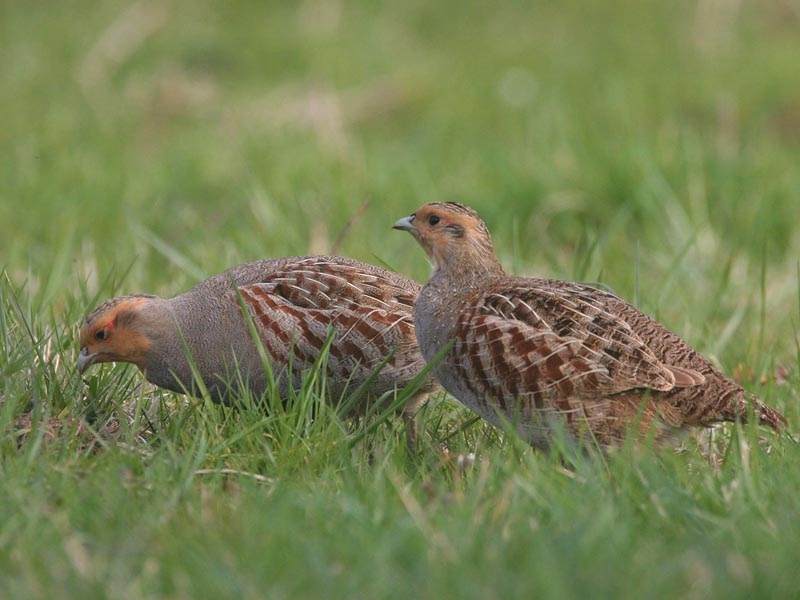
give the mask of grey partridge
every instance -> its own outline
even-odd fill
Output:
[[[675,434],[692,426],[708,426],[721,421],[746,421],[749,416],[778,431],[785,422],[784,417],[727,377],[677,335],[615,295],[589,286],[565,281],[508,276],[496,257],[487,227],[472,208],[453,202],[423,204],[415,213],[394,223],[394,228],[410,232],[434,261],[434,271],[415,302],[415,329],[425,361],[437,360],[433,373],[450,394],[491,423],[500,426],[511,424],[531,446],[547,449],[559,427],[569,439],[605,449],[618,446],[630,432],[637,441],[652,434],[657,441],[675,439]]]
[[[206,280],[185,293],[169,299],[143,293],[109,299],[90,313],[81,329],[78,369],[81,373],[94,363],[117,361],[136,364],[149,382],[170,390],[198,394],[189,355],[212,399],[219,401],[234,397],[245,388],[257,397],[267,391],[270,369],[284,397],[290,386],[299,386],[303,370],[311,367],[332,334],[327,361],[327,389],[335,401],[366,384],[365,400],[373,400],[410,383],[425,366],[413,330],[413,304],[420,287],[417,283],[379,267],[336,256],[311,256],[263,260],[238,266]],[[409,443],[414,439],[413,414],[437,385],[431,375],[403,409],[410,426]],[[268,368],[261,357],[261,347],[267,356]]]

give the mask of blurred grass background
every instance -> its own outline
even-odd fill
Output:
[[[388,266],[424,282],[430,270],[413,240],[390,229],[392,223],[429,200],[454,199],[470,204],[487,220],[503,263],[514,273],[603,282],[677,331],[792,419],[797,417],[800,223],[800,4],[796,1],[494,2],[291,2],[85,1],[0,3],[0,238],[2,363],[3,481],[0,568],[16,574],[6,591],[18,597],[191,595],[393,597],[416,595],[491,597],[533,592],[562,597],[593,591],[618,596],[796,591],[786,571],[798,554],[788,535],[798,515],[796,449],[787,439],[763,461],[732,451],[722,475],[702,460],[660,458],[628,472],[617,464],[569,479],[548,458],[515,451],[500,438],[467,432],[451,444],[453,455],[479,450],[489,460],[469,476],[441,468],[436,444],[443,425],[470,415],[445,402],[434,411],[422,464],[414,463],[393,440],[373,440],[372,458],[331,450],[347,444],[330,431],[266,457],[257,416],[230,417],[203,406],[162,429],[145,451],[129,454],[113,443],[97,456],[77,449],[72,430],[47,446],[43,432],[20,450],[10,422],[31,406],[48,414],[84,414],[87,393],[74,371],[77,325],[98,299],[139,290],[170,296],[229,266],[263,257],[332,251]],[[236,444],[234,467],[287,481],[276,489],[245,485],[233,501],[224,477],[207,487],[190,476],[199,466],[228,467]],[[116,402],[137,397],[132,370],[119,367],[92,374],[93,390]],[[627,581],[616,577],[628,559],[642,571]],[[305,521],[306,540],[293,538],[292,524]],[[342,538],[340,527],[354,528],[355,539]],[[618,558],[604,556],[608,538]],[[44,555],[51,571],[35,566]],[[752,461],[767,471],[753,476]],[[474,576],[456,577],[468,565]]]

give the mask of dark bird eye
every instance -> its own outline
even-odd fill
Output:
[[[440,218],[436,215],[431,215],[428,219],[428,223],[433,226],[437,225],[440,221]]]
[[[105,340],[107,337],[107,332],[103,329],[99,329],[95,334],[95,338],[99,340]]]

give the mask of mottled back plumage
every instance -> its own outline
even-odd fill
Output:
[[[497,259],[485,224],[472,209],[457,203],[430,203],[395,224],[395,228],[409,231],[435,261],[434,274],[419,294],[415,307],[416,333],[425,359],[430,361],[448,344],[453,344],[433,369],[443,386],[460,401],[494,424],[512,423],[533,446],[547,448],[554,428],[562,427],[577,439],[591,440],[604,447],[617,445],[634,426],[640,435],[665,439],[691,425],[707,426],[721,421],[746,420],[751,411],[762,423],[778,430],[785,419],[723,374],[676,335],[617,296],[589,286],[565,281],[507,276]]]

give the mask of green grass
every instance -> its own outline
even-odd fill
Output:
[[[538,455],[479,422],[448,398],[434,398],[422,416],[421,449],[409,455],[399,418],[344,422],[309,386],[281,411],[232,410],[152,389],[131,366],[95,367],[82,382],[75,370],[78,325],[90,308],[113,294],[142,291],[170,296],[225,268],[256,258],[330,251],[342,236],[339,252],[425,280],[430,270],[414,241],[389,227],[429,199],[459,199],[474,206],[488,221],[501,259],[511,272],[603,282],[670,326],[788,417],[792,433],[798,421],[800,290],[800,79],[798,72],[800,10],[794,2],[726,3],[702,2],[380,3],[307,0],[301,3],[75,2],[5,2],[0,11],[0,403],[0,597],[244,598],[575,597],[792,597],[798,592],[800,459],[794,438],[731,425],[683,446],[682,451],[590,457]],[[347,223],[368,200],[368,209],[347,229]]]

